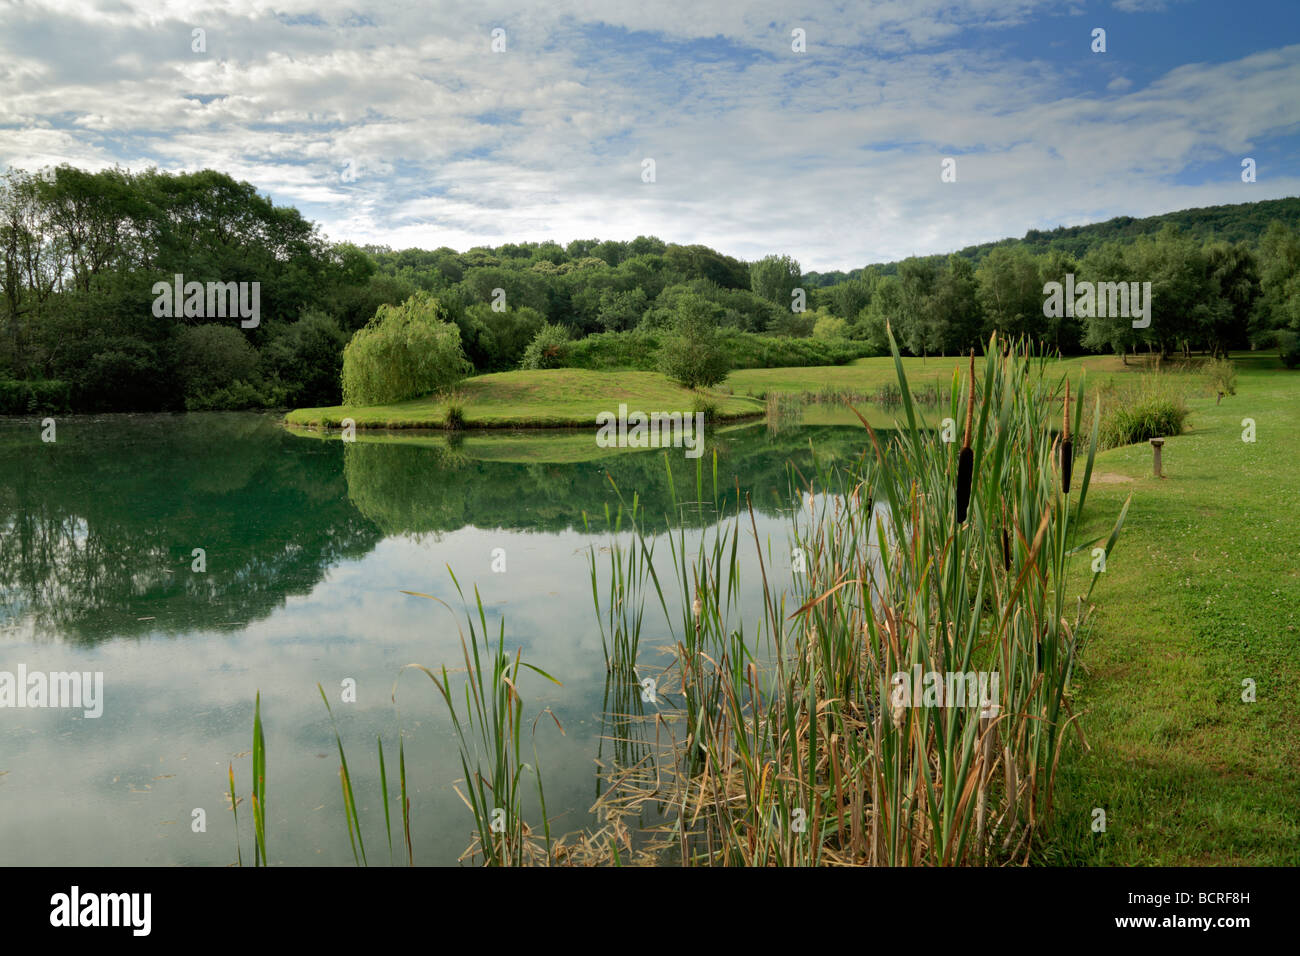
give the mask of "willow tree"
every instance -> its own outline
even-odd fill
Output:
[[[459,327],[447,320],[448,314],[440,302],[429,293],[420,292],[398,305],[381,305],[371,320],[353,336],[344,351],[342,377],[343,399],[345,405],[375,405],[401,401],[445,389],[459,381],[473,369],[462,351]]]

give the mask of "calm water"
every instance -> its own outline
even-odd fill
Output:
[[[587,548],[608,545],[604,509],[618,502],[607,473],[630,502],[634,490],[657,528],[672,507],[663,451],[597,452],[591,435],[470,436],[453,446],[438,436],[350,444],[287,432],[270,415],[210,414],[63,420],[53,444],[42,443],[37,421],[0,421],[0,671],[90,671],[104,674],[104,713],[97,720],[72,709],[0,708],[0,864],[226,865],[235,862],[235,828],[228,807],[227,765],[234,762],[244,856],[251,860],[250,755],[254,695],[260,690],[268,751],[268,843],[273,864],[351,864],[333,735],[316,683],[330,695],[354,775],[370,863],[388,862],[375,740],[384,737],[395,810],[397,730],[405,732],[416,863],[453,863],[469,842],[473,821],[451,786],[462,774],[445,706],[426,677],[412,670],[400,677],[396,706],[389,695],[404,663],[456,666],[461,654],[456,622],[441,605],[400,593],[420,590],[462,607],[446,567],[453,569],[469,597],[478,585],[493,633],[504,619],[506,646],[558,677],[563,688],[533,678],[521,687],[530,711],[550,706],[568,734],[539,724],[538,747],[555,830],[586,827],[596,791],[595,760],[608,759],[605,655],[591,600]],[[702,477],[709,504],[689,519],[698,529],[713,520],[711,449],[718,448],[718,485],[752,495],[760,537],[789,566],[790,463],[812,475],[811,437],[822,465],[860,453],[861,429],[804,427],[777,437],[759,425],[726,430],[711,441]],[[696,499],[696,466],[677,449],[669,454],[679,499]],[[647,609],[642,660],[669,638],[657,604]],[[342,703],[342,681],[356,680],[356,703]],[[206,552],[206,572],[191,570],[195,547]],[[496,548],[505,549],[506,573],[491,571]],[[206,833],[192,829],[195,808],[206,812]]]

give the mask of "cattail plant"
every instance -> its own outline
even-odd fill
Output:
[[[1073,456],[1073,445],[1070,435],[1071,410],[1070,401],[1070,386],[1068,376],[1065,382],[1065,388],[1063,422],[1063,430],[1060,448],[1060,462],[1063,493],[1068,495],[1070,491],[1070,486]]]
[[[974,351],[972,348],[970,358],[970,366],[969,389],[963,443],[959,456],[956,495],[956,506],[957,524],[963,524],[966,520],[972,486],[974,458],[971,442],[975,389],[975,366]]]

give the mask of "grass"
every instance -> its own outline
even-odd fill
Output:
[[[1108,562],[1097,591],[1096,633],[1075,686],[1075,707],[1085,710],[1081,724],[1092,750],[1070,747],[1061,767],[1062,810],[1043,862],[1118,865],[1295,865],[1300,862],[1300,792],[1295,779],[1300,757],[1300,517],[1299,373],[1285,371],[1272,353],[1237,353],[1237,395],[1216,404],[1217,396],[1193,399],[1189,431],[1163,445],[1164,480],[1152,478],[1152,449],[1143,443],[1098,455],[1091,502],[1096,504],[1091,530],[1127,495],[1133,496],[1121,548]],[[1094,807],[1106,810],[1106,832],[1091,830]],[[1254,679],[1258,701],[1244,704],[1242,681]],[[1256,442],[1242,441],[1245,417],[1256,421]]]
[[[605,372],[566,368],[560,369],[503,372],[469,378],[460,383],[455,396],[430,396],[391,405],[355,408],[344,406],[296,409],[285,416],[289,424],[316,427],[339,427],[344,418],[353,418],[358,428],[444,428],[451,417],[462,428],[537,428],[594,427],[597,413],[604,411],[616,412],[620,403],[626,403],[629,411],[692,412],[700,401],[700,394],[676,385],[660,373],[641,371]],[[763,414],[761,402],[718,392],[703,393],[718,419],[734,419]]]
[[[859,358],[847,365],[736,370],[729,375],[725,383],[735,395],[750,395],[762,399],[771,391],[820,393],[825,391],[870,394],[886,386],[897,387],[898,381],[892,356]],[[962,367],[964,359],[957,357],[903,357],[902,366],[913,391],[919,393],[928,387],[951,388],[953,372]],[[1141,367],[1135,364],[1125,368],[1119,356],[1102,355],[1070,358],[1058,363],[1062,370],[1069,373],[1073,388],[1078,386],[1081,374],[1086,368],[1090,382],[1096,384],[1111,377],[1139,371]]]

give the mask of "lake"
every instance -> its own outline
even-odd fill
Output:
[[[644,528],[663,529],[670,512],[689,527],[688,545],[715,523],[714,454],[721,511],[732,512],[737,491],[750,498],[769,570],[790,567],[789,520],[800,499],[791,482],[791,466],[807,478],[863,452],[864,430],[830,424],[774,430],[761,423],[711,429],[699,463],[677,451],[599,449],[592,433],[362,435],[357,442],[286,430],[272,414],[210,413],[59,419],[55,443],[44,443],[37,420],[0,420],[0,671],[103,673],[103,713],[96,719],[75,708],[0,707],[0,862],[57,865],[230,865],[236,860],[235,825],[229,811],[227,767],[234,765],[244,861],[252,861],[250,789],[253,704],[259,691],[267,745],[267,842],[272,864],[352,865],[332,726],[316,684],[328,694],[348,756],[370,864],[388,862],[375,738],[384,739],[394,818],[394,857],[403,860],[396,794],[398,729],[404,734],[416,864],[453,864],[471,841],[474,819],[452,787],[463,774],[446,706],[427,677],[402,665],[463,666],[459,631],[466,621],[449,567],[472,605],[477,585],[493,637],[504,620],[505,645],[562,682],[528,679],[521,688],[529,716],[548,706],[564,726],[537,723],[536,742],[554,832],[591,826],[598,763],[611,759],[609,700],[630,695],[608,685],[601,633],[592,604],[589,550],[607,571],[606,510],[637,497]],[[670,638],[663,612],[652,595],[641,640],[641,661],[652,667]],[[401,593],[434,594],[458,610],[455,617],[438,603]],[[741,603],[760,594],[755,574]],[[755,551],[745,522],[741,551]]]

